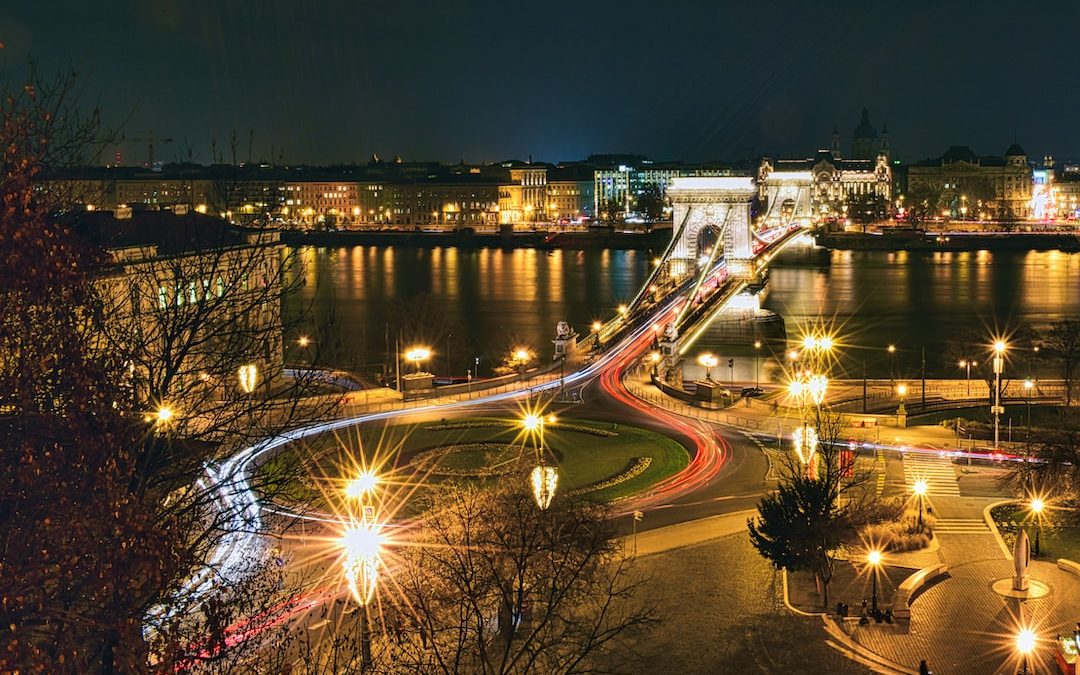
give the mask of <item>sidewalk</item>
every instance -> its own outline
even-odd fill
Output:
[[[1029,569],[1029,578],[1049,584],[1052,593],[1044,598],[1026,601],[1022,611],[1019,601],[1000,596],[990,589],[991,581],[1011,577],[1013,570],[1011,559],[1004,556],[994,534],[987,528],[978,531],[974,528],[966,531],[945,531],[936,535],[940,546],[937,556],[949,566],[949,575],[919,594],[912,606],[910,623],[850,625],[850,635],[858,645],[893,663],[914,669],[923,658],[938,675],[998,673],[1015,673],[1017,665],[1011,645],[1022,621],[1020,612],[1036,630],[1040,641],[1037,649],[1036,672],[1048,672],[1052,657],[1050,640],[1059,633],[1071,632],[1080,613],[1080,580],[1059,570],[1053,562],[1033,561]],[[935,500],[939,517],[944,521],[969,519],[993,500],[943,496]]]

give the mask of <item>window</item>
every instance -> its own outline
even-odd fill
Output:
[[[163,286],[159,286],[158,291],[158,301],[159,309],[165,309],[168,303],[167,298],[167,289]]]

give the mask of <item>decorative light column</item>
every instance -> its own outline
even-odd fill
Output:
[[[1003,372],[1004,362],[1004,353],[1007,347],[1005,341],[997,340],[994,345],[993,371],[995,376],[994,404],[992,407],[992,412],[994,416],[994,453],[1000,452],[1000,416],[1004,411],[1000,398],[1001,390],[1001,377]]]
[[[541,510],[546,510],[550,505],[556,491],[558,479],[558,472],[556,467],[546,465],[544,454],[544,435],[545,419],[543,415],[535,413],[528,413],[523,420],[523,427],[533,435],[535,452],[537,457],[537,464],[529,475],[535,501]],[[556,421],[553,414],[549,421]]]

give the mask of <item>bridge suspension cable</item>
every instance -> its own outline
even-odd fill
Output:
[[[673,233],[673,236],[660,259],[659,264],[655,265],[653,270],[629,305],[626,314],[628,316],[632,315],[651,288],[669,259],[676,245],[680,240],[684,232],[692,210],[692,206],[687,208],[686,214],[683,219],[677,231]]]
[[[719,229],[720,236],[714,244],[711,249],[708,261],[702,268],[693,287],[682,308],[679,312],[675,320],[675,325],[678,327],[684,317],[691,307],[706,277],[713,272],[713,268],[718,254],[722,247],[722,236],[725,231],[729,221],[732,209],[729,204]]]

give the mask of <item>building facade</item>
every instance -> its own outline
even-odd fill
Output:
[[[1004,156],[978,156],[967,146],[953,146],[939,157],[921,161],[908,167],[908,182],[906,199],[909,203],[933,201],[940,210],[942,217],[989,220],[1002,219],[1023,219],[1031,216],[1031,206],[1033,173],[1025,152],[1018,144],[1012,144],[1006,151]]]
[[[655,164],[642,158],[638,164],[624,164],[596,169],[594,173],[594,215],[602,221],[628,220],[641,217],[638,201],[645,195],[654,194],[663,195],[675,177],[713,176],[731,176],[735,173],[730,167],[705,165],[695,166],[676,164]],[[665,208],[665,214],[670,214],[670,209]]]
[[[72,216],[72,230],[107,249],[111,260],[98,272],[96,283],[107,308],[106,337],[121,353],[130,355],[130,386],[137,399],[150,405],[169,402],[151,400],[164,397],[169,392],[202,392],[215,399],[230,399],[269,388],[283,377],[283,346],[281,304],[283,263],[282,247],[276,230],[238,228],[221,219],[190,212],[183,207],[172,211],[119,208],[112,212],[94,211]],[[236,373],[242,367],[254,368],[255,386],[245,390]]]

